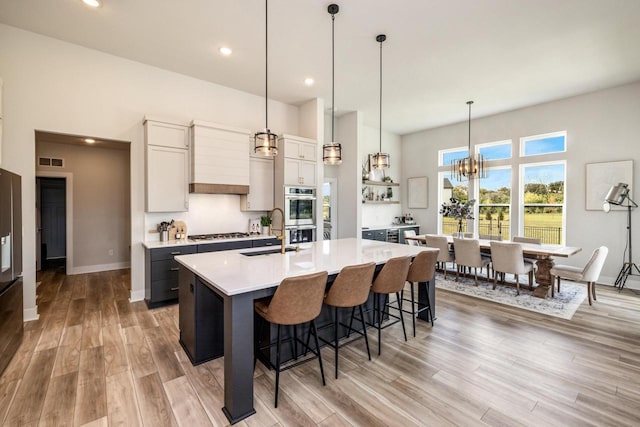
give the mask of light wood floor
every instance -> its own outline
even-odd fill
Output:
[[[621,295],[615,289],[598,286],[598,301],[591,307],[585,302],[570,322],[439,290],[436,327],[418,321],[417,337],[402,342],[399,324],[383,332],[383,355],[367,362],[363,341],[341,350],[341,379],[334,380],[331,351],[323,351],[328,384],[322,388],[316,363],[312,362],[282,374],[279,408],[273,409],[274,375],[258,364],[255,380],[255,415],[237,425],[246,426],[293,425],[387,425],[600,426],[640,426],[640,296],[627,289]],[[143,302],[128,303],[129,272],[125,270],[68,277],[50,272],[43,275],[38,290],[39,320],[27,323],[24,343],[0,379],[0,424],[37,426],[106,425],[147,426],[182,425],[190,427],[228,424],[221,410],[223,395],[223,367],[220,359],[193,368],[178,343],[177,305],[148,311]],[[375,333],[370,333],[371,344],[376,346]]]

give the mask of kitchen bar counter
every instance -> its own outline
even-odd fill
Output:
[[[189,245],[193,245],[217,243],[240,241],[268,239],[275,239],[277,236],[265,235],[251,235],[246,237],[205,240],[198,240],[186,239],[162,241],[145,241],[142,243],[145,248],[150,249],[171,247]]]
[[[364,226],[362,228],[363,231],[368,230],[381,230],[385,229],[402,228],[407,228],[420,227],[419,224],[390,224],[388,225]]]
[[[266,255],[247,256],[242,253],[262,250],[257,248],[176,256],[176,260],[181,264],[180,275],[181,304],[183,303],[182,292],[195,287],[197,292],[199,282],[214,292],[221,301],[218,313],[205,310],[209,317],[198,320],[202,326],[217,322],[215,316],[223,312],[222,324],[224,348],[224,404],[223,411],[232,424],[237,422],[255,413],[253,405],[254,340],[254,300],[271,295],[284,278],[322,271],[335,275],[345,266],[369,262],[383,265],[391,258],[401,256],[414,256],[424,250],[435,250],[430,248],[351,238],[309,243],[300,246],[300,252],[275,253]],[[431,301],[435,304],[435,286],[419,285],[419,298],[426,302],[426,292],[430,293]]]

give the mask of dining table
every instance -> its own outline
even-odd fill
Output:
[[[187,294],[195,289],[196,299],[199,285],[216,294],[220,302],[216,309],[201,310],[197,315],[198,326],[213,331],[198,338],[204,346],[214,342],[213,347],[223,348],[223,354],[214,354],[204,360],[224,355],[224,406],[222,410],[232,425],[255,413],[253,385],[254,363],[254,300],[272,295],[277,287],[284,278],[326,271],[331,279],[345,266],[373,262],[379,270],[390,258],[405,256],[415,257],[420,251],[438,249],[354,238],[346,238],[301,244],[297,250],[282,254],[279,248],[266,250],[262,248],[225,251],[175,256],[176,261],[180,264],[180,290]],[[429,300],[435,317],[435,285],[433,279],[428,282],[421,282],[418,288],[418,301],[424,304]],[[180,312],[187,301],[180,294]],[[425,321],[426,311],[417,316]],[[211,325],[218,325],[222,328],[207,328]],[[180,336],[184,333],[181,326]]]
[[[541,298],[546,298],[551,290],[552,297],[554,296],[553,287],[553,279],[550,273],[551,268],[555,265],[554,257],[567,258],[580,252],[583,248],[577,247],[553,244],[541,244],[525,243],[517,242],[521,245],[523,252],[528,258],[535,258],[537,267],[535,274],[535,281],[537,286],[533,290],[533,296]],[[426,246],[426,234],[409,237],[405,237],[405,240],[414,240]],[[490,250],[491,240],[487,239],[478,239],[481,249]],[[454,240],[453,236],[446,235],[450,246],[454,247]],[[508,242],[508,240],[500,240],[503,242]]]

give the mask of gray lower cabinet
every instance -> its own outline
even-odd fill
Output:
[[[175,256],[196,253],[196,245],[189,245],[161,248],[145,249],[145,300],[149,308],[155,307],[169,303],[174,302],[178,299],[178,280],[179,264],[174,259]]]
[[[279,242],[281,241],[276,238],[272,238],[268,239],[257,239],[253,241],[253,247],[277,246],[278,246],[282,243]]]
[[[387,233],[388,229],[378,229],[374,230],[362,230],[362,238],[365,239],[383,241],[388,241],[387,237]],[[414,227],[403,227],[393,228],[393,230],[398,230],[399,237],[398,242],[404,244],[405,242],[404,235],[404,231],[409,230],[414,230],[419,235],[419,225]]]
[[[198,277],[181,265],[179,284],[179,326],[180,334],[179,341],[187,354],[192,364],[196,365],[224,355],[224,318],[223,314],[224,308],[223,299],[200,281]]]

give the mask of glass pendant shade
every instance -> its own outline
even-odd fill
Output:
[[[458,181],[481,178],[486,178],[485,160],[482,154],[473,155],[471,151],[470,143],[471,121],[471,106],[474,101],[468,101],[469,109],[468,134],[468,156],[464,158],[451,160],[451,175]]]
[[[382,169],[389,168],[390,166],[390,155],[391,154],[387,153],[378,152],[373,155],[373,163],[372,167],[378,169]]]
[[[267,128],[261,132],[257,132],[253,137],[254,143],[254,153],[266,156],[275,156],[278,154],[278,150],[277,135],[273,133]]]
[[[331,165],[338,165],[342,163],[341,144],[335,142],[331,142],[331,143],[323,145],[323,160],[324,164]]]
[[[328,13],[331,15],[332,23],[332,105],[331,112],[332,116],[331,129],[331,134],[332,142],[323,145],[323,163],[327,165],[338,165],[342,163],[342,148],[340,143],[335,142],[334,136],[335,118],[335,37],[334,25],[335,21],[335,16],[339,11],[339,6],[336,4],[330,4],[327,9]]]

